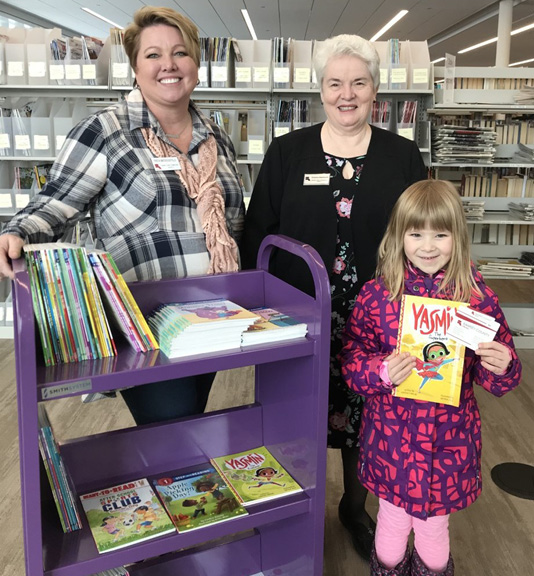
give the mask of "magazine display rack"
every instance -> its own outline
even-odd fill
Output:
[[[322,575],[326,463],[330,305],[328,275],[315,250],[283,236],[268,236],[260,248],[257,270],[192,278],[133,283],[130,288],[144,314],[162,302],[198,300],[225,297],[247,307],[270,306],[284,311],[308,325],[308,337],[290,342],[255,346],[236,351],[169,359],[157,351],[141,354],[120,341],[116,358],[44,367],[33,313],[28,274],[23,259],[14,262],[15,276],[13,291],[23,526],[26,576],[85,576],[118,566],[141,562],[128,568],[134,576],[164,576],[213,574],[228,576],[251,576],[259,573],[316,576]],[[61,452],[77,494],[206,462],[210,458],[266,445],[303,488],[302,492],[251,506],[248,515],[186,533],[166,535],[104,554],[99,554],[86,521],[80,531],[64,535],[40,459],[38,447],[38,403],[57,398],[109,390],[212,371],[255,365],[255,403],[154,425],[133,427],[70,440],[61,445]],[[315,299],[301,292],[268,273],[268,261],[273,248],[286,250],[306,260],[315,281]]]

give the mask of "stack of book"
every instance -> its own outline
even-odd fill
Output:
[[[526,221],[530,221],[534,220],[534,203],[526,203],[522,202],[518,203],[511,202],[507,204],[511,215]]]
[[[70,244],[30,244],[23,246],[31,285],[33,305],[41,341],[45,363],[49,365],[114,356],[116,349],[93,272],[84,248],[71,245]]]
[[[171,358],[236,349],[240,349],[241,345],[242,333],[261,318],[258,315],[227,299],[216,299],[203,301],[161,304],[148,315],[148,323],[160,345],[160,349],[167,357]]]
[[[517,259],[479,259],[477,264],[479,271],[485,276],[490,277],[507,277],[528,278],[534,274],[534,264],[531,265],[524,263]]]
[[[89,251],[88,257],[100,288],[106,310],[112,319],[113,325],[117,327],[134,349],[141,352],[158,349],[159,345],[151,331],[132,294],[109,253],[101,251]]]
[[[85,248],[65,243],[27,244],[24,249],[31,285],[33,304],[46,365],[109,357],[116,355],[116,346],[107,315],[134,349],[141,352],[158,349],[158,344],[123,278],[110,255],[101,251],[88,252]]]
[[[118,568],[114,568],[93,574],[93,576],[129,576],[130,573],[128,571],[125,567],[120,567]]]
[[[478,127],[474,128],[452,125],[441,125],[432,128],[432,139],[433,161],[441,163],[458,163],[462,162],[488,164],[493,162],[496,151],[496,132],[489,128]]]
[[[38,442],[40,452],[52,492],[63,530],[66,533],[81,529],[82,526],[79,514],[74,499],[74,493],[61,456],[58,444],[56,440],[45,408],[43,404],[38,404],[38,415],[39,429]]]
[[[534,164],[534,147],[530,147],[520,142],[517,145],[518,149],[514,151],[513,157],[513,161],[519,163],[527,163]]]
[[[475,221],[483,220],[485,212],[485,201],[480,201],[462,200],[464,211],[467,220],[477,220]]]
[[[275,309],[266,307],[251,308],[251,311],[262,318],[250,326],[242,335],[242,347],[265,343],[282,341],[305,337],[307,333],[307,324],[296,321],[294,318]]]

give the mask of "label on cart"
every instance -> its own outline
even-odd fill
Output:
[[[92,381],[89,379],[68,383],[64,383],[60,385],[46,387],[41,390],[41,399],[46,400],[69,395],[80,392],[84,392],[92,390]]]

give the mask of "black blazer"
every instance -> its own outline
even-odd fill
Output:
[[[295,131],[273,140],[267,151],[254,187],[246,217],[244,234],[241,247],[242,268],[254,268],[260,243],[267,234],[283,234],[310,245],[318,251],[330,276],[334,260],[337,229],[337,219],[331,186],[327,184],[304,185],[305,175],[329,173],[325,160],[320,137],[322,123]],[[374,275],[376,264],[376,253],[386,227],[391,210],[400,194],[412,183],[427,178],[427,171],[416,143],[387,131],[372,126],[372,135],[353,203],[351,219],[358,282],[360,286]],[[304,260],[280,251],[273,254],[270,269],[274,274],[302,290],[313,294],[313,283]]]

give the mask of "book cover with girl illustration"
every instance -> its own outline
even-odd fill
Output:
[[[80,496],[81,502],[86,514],[89,525],[99,553],[103,553],[121,548],[159,536],[177,531],[146,478],[125,483]]]
[[[186,471],[154,479],[153,484],[177,529],[181,533],[248,514],[245,508],[238,502],[233,493],[215,469],[208,465],[201,469]]]
[[[466,307],[466,303],[416,296],[407,294],[402,296],[397,343],[397,353],[407,352],[416,357],[416,366],[408,378],[391,392],[396,396],[436,402],[455,406],[459,405],[463,368],[465,347],[448,335],[448,328],[455,317],[455,308]]]
[[[302,491],[301,487],[281,465],[265,446],[262,446],[251,450],[211,459],[212,463],[233,490],[238,500],[246,505],[260,502]]]

